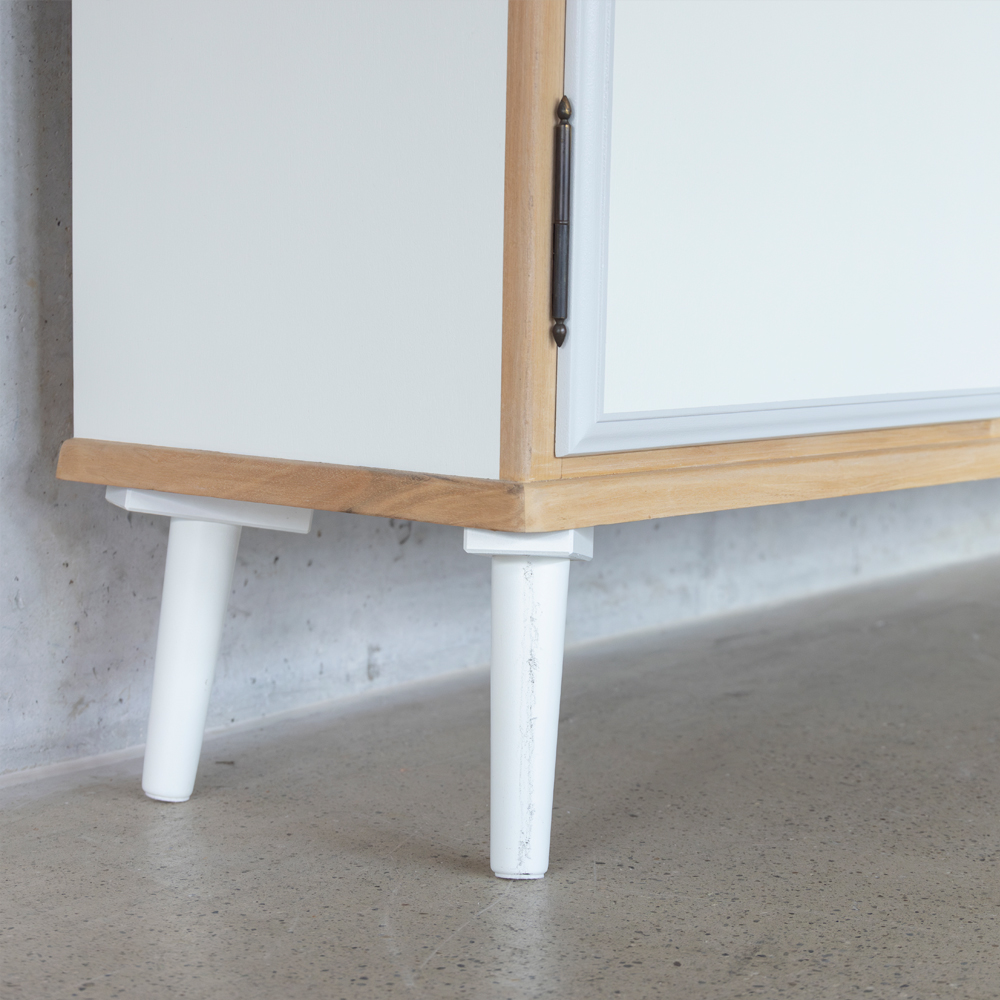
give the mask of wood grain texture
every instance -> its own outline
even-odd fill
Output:
[[[866,493],[1000,477],[1000,436],[988,435],[978,439],[922,443],[841,453],[581,477],[523,483],[449,477],[79,439],[64,442],[57,473],[60,479],[409,519],[507,531],[542,531]]]
[[[561,478],[573,478],[711,465],[810,457],[937,444],[952,444],[988,438],[1000,434],[1000,419],[906,427],[676,447],[643,451],[612,453],[562,458]]]
[[[71,438],[62,445],[56,474],[60,479],[319,509],[513,531],[523,530],[523,497],[519,486],[501,481],[453,477],[233,455],[210,452]]]
[[[565,14],[565,0],[511,0],[509,6],[504,231],[500,478],[513,481],[559,478],[561,463],[554,453],[557,349],[550,335],[550,275],[555,109],[563,93]]]
[[[805,458],[782,458],[749,463],[660,470],[525,484],[525,530],[529,531],[551,530],[595,524],[618,523],[652,518],[878,492],[1000,477],[1000,437],[978,441],[880,450]]]

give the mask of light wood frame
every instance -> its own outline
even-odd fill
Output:
[[[556,348],[549,334],[550,241],[554,110],[563,90],[565,0],[510,0],[509,9],[504,233],[503,330],[500,479],[484,480],[273,459],[73,438],[62,445],[57,472],[59,479],[411,519],[508,531],[540,531],[1000,477],[1000,419],[561,458],[555,456]]]
[[[70,480],[418,520],[507,531],[543,531],[719,510],[1000,477],[1000,421],[977,422],[730,445],[698,446],[651,453],[604,456],[600,472],[582,465],[565,470],[561,478],[520,482],[450,477],[78,439],[67,440],[61,451],[57,476]]]

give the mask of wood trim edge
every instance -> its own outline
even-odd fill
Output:
[[[56,475],[58,479],[310,508],[507,531],[524,531],[524,503],[522,487],[517,483],[235,455],[193,450],[76,438],[65,441],[60,451]]]
[[[1000,477],[1000,437],[732,464],[722,464],[521,483],[364,468],[73,438],[62,445],[57,472],[59,479],[346,512],[506,531],[544,531],[946,484]]]
[[[507,116],[506,120],[505,163],[500,478],[513,481],[560,477],[561,462],[555,455],[555,400],[557,349],[550,335],[550,280],[553,168],[553,130],[556,122],[555,109],[563,93],[565,30],[565,0],[509,0],[508,15]]]
[[[842,454],[786,458],[738,464],[722,464],[587,477],[525,484],[525,531],[555,530],[588,525],[617,523],[695,513],[814,500],[980,480],[1000,477],[1000,438],[895,448]]]
[[[689,445],[642,451],[607,453],[562,458],[561,479],[706,466],[817,457],[860,452],[945,444],[953,445],[1000,436],[1000,420],[969,421],[908,426],[696,445]]]

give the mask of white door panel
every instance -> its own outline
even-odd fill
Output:
[[[957,0],[834,2],[694,0],[659,2],[570,0],[566,85],[576,113],[570,334],[560,360],[558,451],[563,454],[1000,416],[1000,95],[1000,4]]]

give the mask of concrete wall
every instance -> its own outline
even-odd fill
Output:
[[[105,503],[100,487],[56,482],[54,471],[59,444],[72,433],[69,3],[5,3],[0,7],[2,56],[2,381],[2,668],[1,770],[9,771],[135,745],[144,738],[167,527],[164,520],[128,514]],[[213,726],[432,674],[486,664],[489,638],[489,560],[463,555],[459,529],[320,512],[308,537],[245,530],[210,715]],[[846,499],[696,516],[598,529],[594,563],[574,566],[567,637],[571,643],[634,629],[662,626],[1000,552],[1000,482],[987,482]]]

